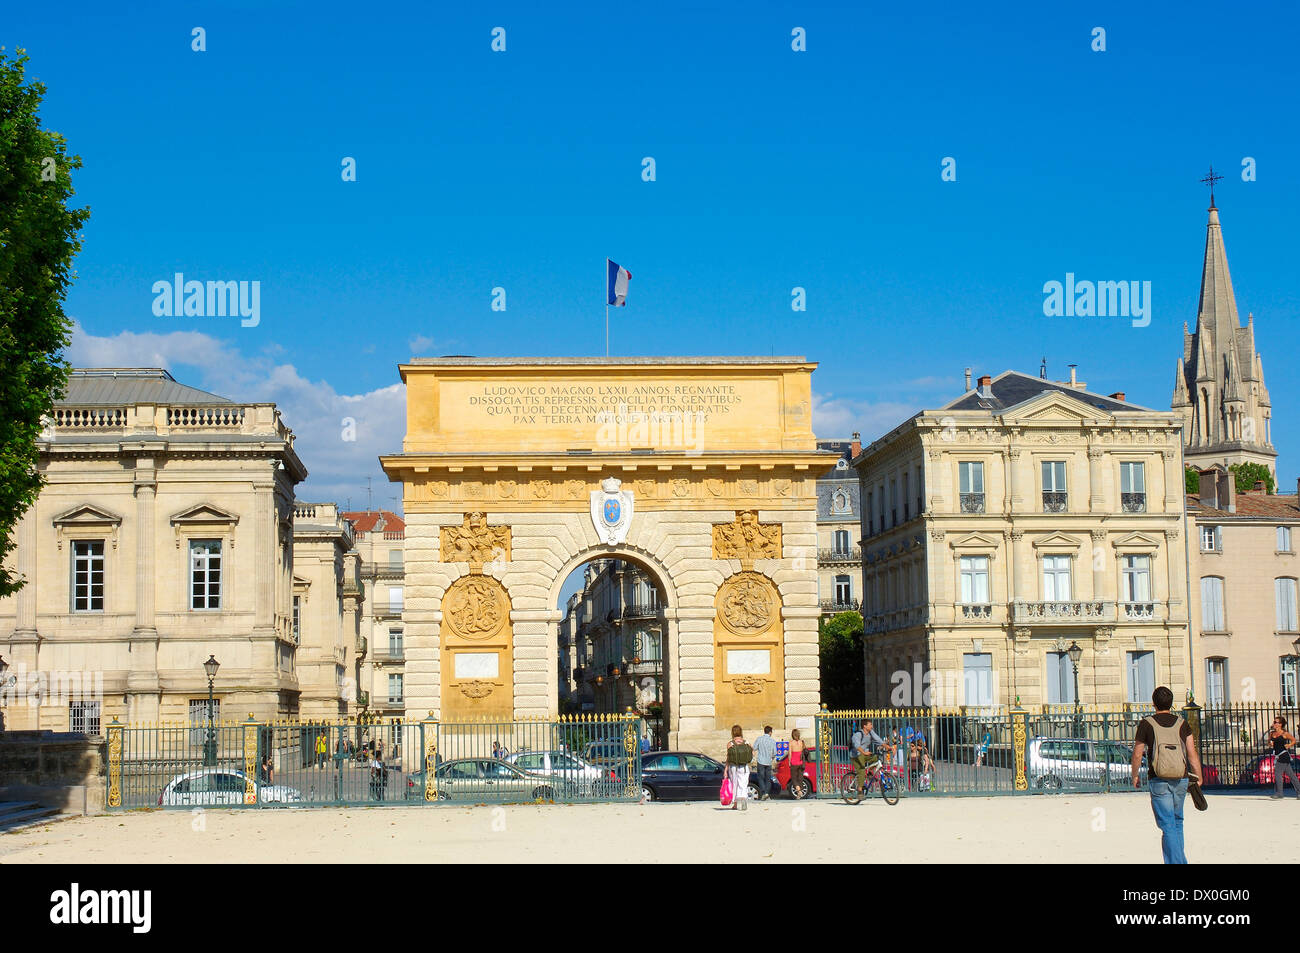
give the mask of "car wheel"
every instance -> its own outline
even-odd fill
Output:
[[[757,785],[752,782],[748,786],[748,796],[751,801],[757,801],[760,797],[760,791]]]
[[[642,785],[642,801],[648,803],[656,800],[656,796],[654,791],[650,786]]]
[[[797,799],[803,799],[809,797],[812,793],[810,781],[806,777],[800,779],[797,783],[790,786],[789,791],[792,798]]]
[[[554,791],[549,787],[544,786],[536,788],[532,793],[533,800],[548,801],[554,800]]]

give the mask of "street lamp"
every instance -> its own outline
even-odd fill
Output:
[[[202,664],[208,680],[207,734],[204,746],[204,758],[206,766],[216,766],[216,746],[213,704],[213,684],[220,664],[211,653],[209,659]]]
[[[0,696],[6,694],[4,690],[15,684],[17,680],[16,676],[5,677],[10,665],[0,655]],[[5,731],[5,723],[3,712],[0,712],[0,731]]]
[[[1075,721],[1075,734],[1079,734],[1081,730],[1081,712],[1079,696],[1079,664],[1084,650],[1073,640],[1067,651],[1072,664],[1073,670],[1075,705],[1076,716]]]

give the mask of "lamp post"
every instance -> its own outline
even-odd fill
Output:
[[[216,766],[216,745],[213,706],[213,685],[220,664],[211,653],[209,659],[202,664],[208,680],[207,733],[204,748],[204,760],[206,766]]]
[[[1079,665],[1083,651],[1076,641],[1072,641],[1067,651],[1073,667],[1073,674],[1075,705],[1075,731],[1077,737],[1081,731],[1081,710],[1079,696]]]
[[[16,676],[5,676],[10,666],[0,655],[0,697],[7,695],[7,689],[18,682]],[[0,711],[0,732],[5,731],[5,719],[2,711]]]

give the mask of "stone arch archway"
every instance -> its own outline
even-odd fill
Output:
[[[616,558],[643,566],[662,587],[667,648],[667,706],[670,744],[695,745],[716,740],[720,719],[740,719],[748,728],[768,720],[789,727],[808,725],[818,706],[816,527],[816,477],[835,463],[835,455],[817,451],[809,420],[812,365],[799,358],[581,359],[529,360],[448,358],[416,361],[401,368],[407,386],[408,428],[403,453],[380,458],[390,479],[403,483],[406,526],[406,689],[409,716],[451,712],[449,672],[487,672],[458,632],[447,601],[460,579],[480,575],[499,583],[509,606],[509,674],[492,687],[517,718],[557,715],[556,656],[559,591],[571,570],[594,558]],[[719,595],[728,580],[748,572],[770,583],[770,622],[760,635],[740,632],[742,645],[723,651],[718,646],[739,636],[719,621]],[[759,658],[760,648],[769,649],[766,673]]]

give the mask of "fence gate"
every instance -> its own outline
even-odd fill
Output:
[[[1128,705],[1120,709],[1100,709],[1079,705],[1050,705],[1028,709],[999,706],[950,709],[902,708],[832,712],[823,709],[816,718],[816,751],[812,756],[818,797],[836,798],[845,777],[857,773],[849,755],[851,735],[866,721],[872,721],[872,730],[894,748],[881,754],[882,770],[892,772],[906,795],[986,795],[1050,793],[1101,793],[1131,791],[1132,743],[1138,723],[1153,710]],[[1255,740],[1277,708],[1241,705],[1225,709],[1200,709],[1192,705],[1180,712],[1197,734],[1207,787],[1244,783],[1272,783],[1271,764],[1260,770],[1259,742]],[[1145,788],[1146,766],[1139,770]]]
[[[108,725],[107,805],[111,809],[145,808],[358,806],[498,803],[639,801],[641,796],[640,719],[630,714],[505,721],[441,722],[434,720],[247,721],[204,724]]]

